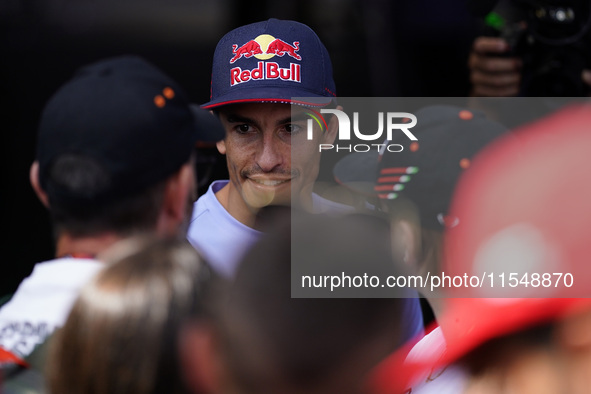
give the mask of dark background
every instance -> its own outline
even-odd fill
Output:
[[[79,67],[107,56],[134,53],[152,61],[181,84],[196,103],[208,101],[212,56],[217,41],[231,28],[273,17],[298,20],[312,27],[327,46],[332,58],[338,96],[392,96],[466,96],[468,89],[466,61],[470,45],[477,31],[478,22],[469,16],[461,0],[432,1],[428,0],[328,0],[306,1],[160,0],[0,0],[0,95],[3,174],[0,203],[3,221],[0,278],[0,295],[12,292],[37,262],[53,258],[53,243],[47,212],[35,197],[28,180],[28,172],[35,155],[36,128],[44,103]],[[211,180],[225,178],[225,165],[213,147],[204,147],[199,165],[200,189],[202,194]]]

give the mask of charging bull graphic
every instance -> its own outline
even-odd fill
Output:
[[[274,54],[281,57],[286,54],[297,60],[301,60],[301,56],[296,53],[299,49],[299,42],[294,40],[293,45],[291,45],[284,41],[280,39],[275,39],[269,44],[265,53],[270,54]]]
[[[297,53],[300,48],[300,41],[295,41],[291,44],[283,40],[279,39],[267,34],[262,34],[240,46],[237,44],[233,44],[232,49],[233,56],[230,60],[231,65],[232,64],[241,58],[249,58],[253,56],[261,60],[266,60],[276,56],[282,57],[287,54],[289,56],[297,60],[301,60],[303,58]]]
[[[232,51],[234,55],[230,61],[230,63],[234,63],[234,62],[242,57],[248,58],[258,54],[263,54],[260,44],[254,40],[251,40],[239,47],[238,47],[237,43],[233,45],[233,51]]]

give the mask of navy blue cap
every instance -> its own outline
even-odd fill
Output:
[[[186,95],[177,83],[152,64],[137,56],[123,56],[106,59],[83,67],[50,98],[43,111],[38,130],[37,157],[39,164],[39,178],[42,187],[47,190],[50,171],[57,158],[71,155],[91,159],[109,175],[109,187],[101,196],[72,196],[70,190],[58,190],[60,185],[51,184],[53,192],[69,200],[98,200],[122,196],[157,183],[173,173],[188,161],[198,141],[218,141],[224,138],[225,132],[220,122],[214,115],[190,103]]]
[[[306,25],[295,21],[272,19],[268,20],[243,26],[228,32],[217,44],[213,60],[210,101],[201,106],[205,108],[209,108],[236,103],[253,102],[274,102],[296,104],[311,106],[326,106],[335,100],[336,92],[332,71],[332,64],[327,50],[314,31]],[[305,100],[294,100],[294,98],[305,98]]]

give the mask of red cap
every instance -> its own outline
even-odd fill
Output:
[[[578,310],[591,308],[591,274],[588,262],[591,250],[588,233],[591,228],[591,183],[588,178],[591,167],[591,106],[583,105],[566,108],[515,131],[516,138],[502,139],[488,147],[473,160],[471,168],[460,180],[451,205],[451,214],[459,218],[459,225],[447,231],[444,246],[443,271],[448,275],[485,275],[487,286],[457,289],[446,302],[443,314],[438,321],[447,344],[445,353],[412,363],[404,360],[407,349],[403,349],[386,360],[377,368],[371,382],[375,393],[402,393],[426,371],[453,363],[489,340],[532,327],[541,323],[557,320]],[[489,278],[491,274],[494,282],[490,287]],[[504,288],[502,284],[500,275],[504,275]]]
[[[591,298],[525,298],[521,299],[483,298],[449,299],[449,307],[439,321],[447,346],[443,354],[436,353],[424,358],[406,359],[408,354],[415,342],[402,347],[377,366],[372,373],[369,382],[372,394],[392,394],[405,393],[423,377],[458,360],[489,340],[526,329],[545,322],[559,319],[577,311],[591,308]]]

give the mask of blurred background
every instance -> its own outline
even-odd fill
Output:
[[[332,59],[338,96],[443,97],[467,96],[469,88],[466,62],[470,46],[478,31],[479,21],[469,15],[462,0],[323,0],[249,1],[227,0],[0,0],[0,95],[3,174],[0,202],[3,222],[0,277],[0,295],[13,292],[22,279],[29,274],[34,264],[53,257],[52,236],[47,212],[38,201],[29,185],[28,171],[35,154],[36,129],[40,113],[47,99],[81,66],[108,56],[137,54],[156,64],[181,84],[196,104],[208,101],[212,56],[216,43],[226,32],[238,26],[272,17],[297,20],[313,28],[327,47]],[[203,146],[198,167],[200,182],[199,192],[204,193],[210,181],[226,177],[225,164],[213,147]]]

